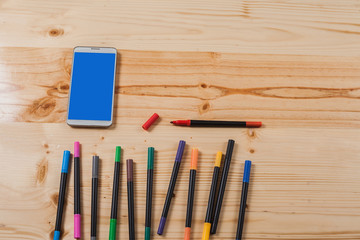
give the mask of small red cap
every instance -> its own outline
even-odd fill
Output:
[[[159,118],[159,115],[156,113],[154,113],[142,126],[143,129],[146,130]]]
[[[257,128],[262,126],[262,122],[246,122],[246,127],[250,127]]]

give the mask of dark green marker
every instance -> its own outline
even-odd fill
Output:
[[[151,232],[151,216],[152,200],[152,196],[153,176],[153,170],[154,152],[154,148],[149,146],[148,151],[148,155],[147,174],[147,184],[146,203],[146,207],[145,226],[145,240],[150,240]]]
[[[121,147],[117,145],[116,149],[115,160],[114,175],[113,184],[112,201],[111,212],[110,223],[109,236],[109,240],[115,240],[116,238],[117,217],[118,199],[119,185],[120,167]]]

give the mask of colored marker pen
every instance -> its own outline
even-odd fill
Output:
[[[63,154],[63,159],[61,172],[61,176],[59,192],[58,201],[57,214],[56,219],[55,230],[53,239],[56,240],[60,240],[62,219],[64,205],[67,179],[69,161],[70,157],[70,151],[65,150]]]
[[[81,237],[81,223],[80,202],[80,143],[75,141],[74,146],[74,238],[76,239],[80,239]]]

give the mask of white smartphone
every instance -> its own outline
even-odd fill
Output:
[[[117,52],[115,48],[89,47],[75,47],[74,49],[69,96],[67,124],[71,126],[104,127],[111,126],[113,117],[114,95],[115,84],[116,66]]]

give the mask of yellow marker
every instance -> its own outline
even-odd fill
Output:
[[[213,174],[211,187],[209,197],[207,210],[203,231],[202,240],[208,240],[209,238],[211,226],[213,208],[214,208],[215,199],[215,195],[217,186],[218,179],[220,168],[222,157],[222,152],[220,151],[218,152],[217,153],[216,158],[214,166],[214,170]]]

